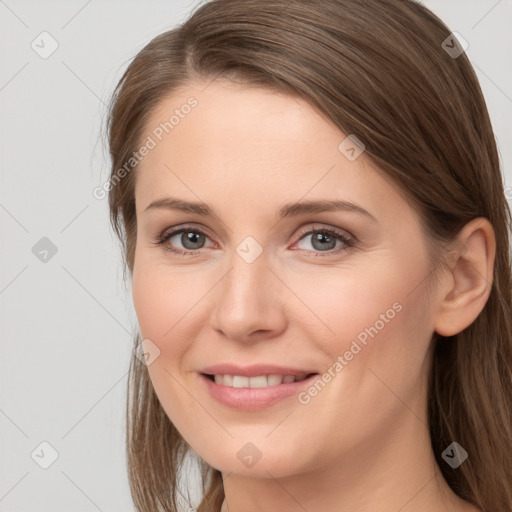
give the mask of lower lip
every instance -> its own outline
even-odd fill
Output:
[[[230,407],[245,411],[254,411],[263,409],[270,406],[282,399],[298,393],[305,388],[311,385],[319,374],[314,374],[304,380],[276,385],[263,388],[238,388],[217,384],[203,374],[199,374],[207,389],[211,396],[219,402]]]

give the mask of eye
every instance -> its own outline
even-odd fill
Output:
[[[175,253],[185,255],[194,255],[201,252],[197,249],[202,249],[205,241],[208,237],[202,230],[191,227],[180,227],[182,228],[173,229],[165,231],[160,235],[154,243],[164,246],[166,250]],[[176,248],[175,244],[178,242],[183,245],[184,249]],[[173,242],[172,238],[176,238],[177,240]]]
[[[309,237],[311,237],[309,245],[312,247],[312,251],[318,252],[313,257],[322,257],[335,255],[347,251],[355,245],[355,240],[352,238],[337,230],[332,228],[314,228],[301,232],[299,241],[296,244],[301,242]],[[338,241],[341,245],[336,248]],[[312,252],[306,248],[307,252]]]
[[[298,249],[308,252],[313,252],[315,257],[332,256],[347,251],[355,245],[355,240],[338,230],[331,228],[318,228],[314,227],[313,229],[305,230],[299,233],[300,239],[293,245],[297,245],[312,235],[310,245],[312,249],[302,247]],[[200,254],[208,237],[205,232],[200,229],[190,226],[186,226],[163,231],[158,237],[154,244],[164,246],[165,249],[173,253],[184,255],[182,256]],[[181,244],[184,248],[176,247],[176,244]]]

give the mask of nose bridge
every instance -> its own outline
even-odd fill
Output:
[[[212,322],[212,327],[223,332],[230,338],[244,340],[254,331],[269,331],[278,330],[282,327],[284,319],[281,310],[276,301],[279,295],[278,284],[274,275],[268,267],[268,260],[262,246],[255,240],[248,236],[235,249],[229,262],[229,270],[219,286]]]
[[[230,271],[226,277],[223,287],[221,300],[225,302],[233,310],[238,310],[237,315],[245,310],[262,308],[259,302],[265,299],[265,294],[267,297],[270,290],[268,284],[270,271],[267,266],[268,264],[266,257],[262,253],[255,258],[254,252],[250,250],[240,256],[240,248],[247,247],[241,244],[236,250],[230,261]]]
[[[230,258],[229,264],[231,269],[226,279],[226,288],[230,289],[225,291],[236,296],[243,295],[245,300],[249,297],[258,295],[257,287],[262,285],[268,278],[267,274],[271,273],[267,266],[268,262],[267,252],[262,245],[253,236],[246,236],[235,246]]]

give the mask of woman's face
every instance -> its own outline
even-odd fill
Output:
[[[220,80],[186,87],[164,99],[148,123],[142,139],[147,148],[136,172],[137,239],[133,275],[133,299],[148,360],[149,375],[163,408],[189,445],[212,466],[222,471],[254,476],[284,476],[330,467],[361,446],[371,457],[407,424],[418,430],[426,423],[426,401],[430,338],[434,332],[433,304],[427,300],[427,285],[431,269],[418,216],[398,191],[369,161],[362,149],[301,99]],[[278,384],[281,375],[294,375],[299,378],[312,374],[305,380]],[[326,207],[333,201],[353,203],[356,207]],[[189,202],[202,205],[204,209],[175,207]],[[202,374],[217,374],[217,384]]]

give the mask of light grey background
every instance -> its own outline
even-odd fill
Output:
[[[108,161],[100,130],[105,114],[105,103],[129,61],[152,37],[182,21],[197,2],[181,0],[153,1],[68,0],[44,1],[0,0],[0,43],[2,50],[0,73],[0,222],[1,228],[0,265],[1,348],[0,373],[0,512],[132,511],[126,474],[124,448],[124,409],[132,330],[136,328],[129,284],[123,284],[119,248],[109,229],[107,199],[95,200],[91,191],[108,178]],[[512,0],[424,0],[426,4],[469,43],[467,51],[479,77],[487,101],[499,145],[508,197],[512,199],[512,37]],[[40,53],[51,49],[52,40],[42,32],[47,31],[59,46],[46,60],[31,47],[32,41]],[[38,465],[51,462],[51,449],[39,443],[48,442],[59,456],[47,470]],[[46,236],[58,250],[54,256],[41,241]]]

